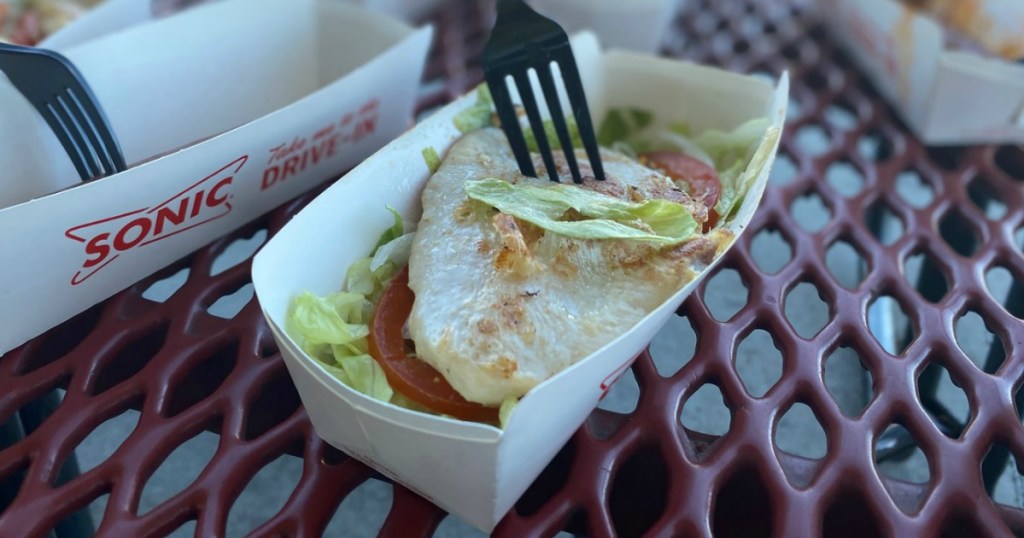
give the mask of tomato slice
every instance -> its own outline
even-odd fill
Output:
[[[455,390],[439,372],[427,363],[415,357],[413,347],[403,338],[403,327],[410,314],[415,297],[408,285],[408,268],[406,267],[390,281],[381,298],[370,326],[369,345],[370,354],[380,363],[389,382],[396,391],[413,401],[433,411],[464,420],[487,422],[498,422],[498,409],[467,401]]]
[[[699,160],[684,153],[673,151],[656,151],[647,153],[641,155],[642,162],[661,171],[673,179],[687,183],[691,197],[703,200],[704,204],[708,209],[708,220],[703,228],[705,233],[717,223],[719,217],[714,209],[718,201],[721,190],[721,183],[717,172],[714,168]]]

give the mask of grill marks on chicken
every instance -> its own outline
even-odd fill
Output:
[[[541,186],[551,185],[548,180],[521,176],[501,131],[488,128],[468,134],[455,144],[422,193],[423,212],[410,259],[409,284],[417,296],[408,324],[419,357],[435,367],[468,400],[490,405],[500,404],[506,397],[516,397],[621,335],[681,287],[712,260],[732,240],[730,233],[719,230],[672,247],[660,248],[636,241],[575,239],[551,233],[466,197],[465,181],[494,177],[513,183]],[[708,217],[702,201],[692,199],[667,177],[620,154],[606,151],[603,155],[608,181],[586,180],[580,187],[633,202],[661,198],[684,204],[700,223]],[[566,184],[572,182],[564,165],[559,167]]]

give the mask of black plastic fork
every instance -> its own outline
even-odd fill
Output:
[[[120,146],[103,112],[84,79],[72,63],[60,54],[50,50],[0,43],[0,70],[43,117],[67,153],[83,181],[116,173],[127,169]]]
[[[535,71],[550,113],[551,119],[575,183],[583,183],[552,73],[552,65],[557,63],[578,129],[596,179],[601,180],[605,178],[597,141],[575,59],[566,33],[558,24],[534,11],[521,0],[498,0],[498,11],[496,23],[482,56],[486,80],[489,87],[504,131],[515,156],[520,170],[525,175],[533,177],[537,176],[506,81],[510,76],[516,85],[540,153],[551,180],[558,183],[559,179],[552,152],[529,77],[529,70]]]

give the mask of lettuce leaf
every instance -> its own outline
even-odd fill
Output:
[[[502,403],[499,409],[499,424],[501,429],[505,429],[513,411],[519,401],[516,397],[507,397]]]
[[[543,125],[547,141],[550,147],[554,150],[561,150],[562,146],[553,122],[549,119],[543,121]],[[582,148],[583,145],[578,126],[573,116],[566,116],[566,124],[570,139],[573,148]],[[527,128],[522,132],[529,151],[534,152],[539,151],[535,133],[533,132],[532,128]]]
[[[468,180],[464,186],[469,197],[556,234],[583,239],[624,239],[650,243],[660,247],[679,244],[692,236],[698,229],[697,223],[684,206],[665,200],[648,200],[641,203],[632,203],[599,193],[565,185],[538,187],[511,184],[499,179]],[[588,219],[569,221],[561,220],[571,208]]]
[[[483,128],[491,124],[493,99],[486,84],[481,84],[477,89],[477,99],[475,104],[458,113],[453,119],[453,121],[457,129],[464,134]]]

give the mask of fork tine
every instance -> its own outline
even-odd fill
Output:
[[[594,172],[595,178],[599,180],[604,180],[605,176],[594,129],[584,91],[577,66],[571,51],[568,47],[555,56],[558,63],[581,137],[584,146]]]
[[[102,109],[98,108],[95,100],[87,88],[69,88],[75,100],[87,116],[91,125],[102,142],[103,149],[109,157],[113,167],[108,173],[122,172],[128,169],[120,149],[120,145]]]
[[[99,165],[103,170],[103,175],[109,175],[116,172],[115,166],[111,157],[109,149],[106,145],[102,143],[99,137],[99,130],[91,118],[86,113],[81,101],[72,87],[65,88],[65,103],[71,111],[84,132],[90,143],[90,148]]]
[[[510,96],[504,73],[489,73],[485,76],[502,126],[518,164],[520,170],[524,175],[535,177],[536,172],[525,141],[514,106]]]
[[[81,179],[84,180],[93,177],[90,169],[87,165],[83,154],[80,148],[73,140],[69,130],[64,121],[57,112],[57,107],[52,104],[47,104],[45,110],[44,118],[47,122],[63,147],[74,165]]]
[[[555,182],[560,182],[539,110],[528,75],[528,71],[523,70],[512,74],[515,80],[534,135],[538,150],[542,157],[550,179]]]
[[[84,160],[86,165],[90,172],[90,178],[96,177],[102,175],[103,171],[97,161],[96,156],[90,144],[85,135],[85,130],[79,120],[72,111],[74,107],[69,103],[69,99],[62,95],[58,94],[53,101],[54,108],[65,125],[71,138],[79,149],[80,153]]]
[[[536,69],[539,80],[551,115],[551,119],[563,150],[574,181],[578,184],[583,182],[582,177],[576,160],[571,137],[568,130],[551,69],[552,65],[549,61],[547,65]]]
[[[87,158],[90,158],[99,175],[105,175],[112,172],[112,168],[95,133],[89,121],[78,104],[70,88],[66,88],[63,94],[57,98],[72,118],[79,131],[87,141],[87,145],[83,147],[83,152]]]

